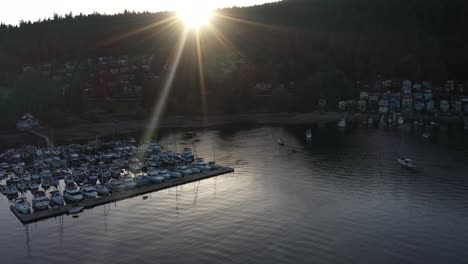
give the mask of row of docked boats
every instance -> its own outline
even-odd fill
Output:
[[[18,212],[25,213],[30,212],[30,208],[37,210],[43,210],[55,205],[78,202],[84,199],[91,199],[134,188],[156,184],[175,178],[180,178],[210,170],[219,167],[214,163],[206,163],[203,159],[194,157],[191,148],[185,147],[181,153],[166,151],[154,141],[136,147],[136,141],[123,142],[101,143],[93,145],[71,145],[54,148],[38,148],[30,147],[19,150],[10,150],[0,156],[0,184],[2,180],[5,184],[0,186],[0,190],[9,197],[25,193],[29,190],[32,194],[32,203],[30,205],[25,195],[15,201],[14,206]],[[46,190],[52,186],[56,187],[47,195]],[[60,192],[61,185],[64,190]],[[59,183],[63,178],[63,184]]]

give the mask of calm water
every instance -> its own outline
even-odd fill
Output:
[[[396,166],[395,158],[398,154],[402,140],[402,131],[367,130],[362,129],[341,133],[333,129],[314,130],[312,144],[305,144],[305,127],[298,128],[263,127],[257,128],[211,130],[198,133],[197,152],[208,160],[213,160],[213,145],[216,149],[216,162],[236,168],[234,173],[154,193],[146,201],[139,197],[88,210],[75,219],[68,216],[23,226],[8,209],[9,201],[2,195],[0,199],[0,258],[3,263],[335,263],[468,263],[468,152],[466,146],[468,135],[443,131],[434,140],[427,142],[409,131],[405,132],[405,151],[424,172],[410,173]],[[276,144],[276,137],[282,137],[286,144],[285,148]],[[182,149],[183,140],[179,134],[176,145]],[[172,144],[173,139],[165,139],[166,144]]]

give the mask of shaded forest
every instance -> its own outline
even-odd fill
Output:
[[[465,80],[468,69],[468,2],[460,0],[287,0],[281,2],[250,7],[221,9],[212,21],[213,30],[205,29],[200,32],[200,41],[193,34],[189,35],[175,80],[173,92],[184,103],[191,103],[190,98],[196,98],[200,88],[200,79],[196,43],[200,42],[203,61],[204,83],[209,94],[223,96],[250,96],[255,83],[270,83],[275,87],[295,81],[298,97],[298,110],[308,110],[307,104],[321,96],[334,98],[353,95],[352,82],[357,80],[383,78],[389,79],[434,80]],[[67,61],[80,61],[101,56],[136,55],[152,55],[155,59],[153,65],[154,73],[163,76],[163,66],[170,62],[183,30],[180,22],[160,23],[174,16],[171,12],[151,13],[126,12],[115,15],[56,15],[51,18],[36,22],[22,21],[19,26],[0,25],[0,85],[9,86],[25,78],[21,74],[21,64],[60,63]],[[156,98],[160,84],[146,81],[146,97]],[[145,106],[151,106],[155,101],[144,102]],[[82,86],[75,82],[72,86],[78,89]],[[56,103],[57,109],[63,104]]]

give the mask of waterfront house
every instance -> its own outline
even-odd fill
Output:
[[[356,100],[346,100],[346,110],[349,111],[354,111],[356,108]]]
[[[389,109],[389,100],[387,99],[381,99],[379,102],[379,113],[384,114],[388,113]]]
[[[361,101],[360,99],[357,103],[357,108],[360,113],[362,113],[366,112],[366,107],[367,103],[366,101],[361,99]]]
[[[431,90],[433,89],[433,85],[431,81],[423,81],[422,84],[422,88],[425,90]]]
[[[346,109],[346,101],[342,100],[341,99],[338,103],[338,109],[341,111],[345,111]]]
[[[402,112],[406,114],[411,114],[413,111],[413,100],[411,96],[409,95],[403,95],[402,102]]]
[[[440,106],[440,111],[443,113],[449,113],[450,109],[450,105],[448,100],[441,100],[440,103],[439,108]]]
[[[452,106],[453,104],[453,112],[457,114],[461,113],[463,108],[462,103],[462,101],[460,100],[454,100]]]
[[[455,87],[455,83],[454,80],[447,80],[445,83],[445,91],[449,93],[453,92]]]
[[[364,91],[361,91],[360,94],[360,99],[363,100],[368,100],[369,96],[369,93]]]
[[[429,101],[430,99],[431,101],[433,97],[432,94],[432,89],[425,89],[424,92],[424,100]]]
[[[413,90],[416,91],[420,92],[422,89],[422,85],[419,83],[414,83],[413,86]]]
[[[435,105],[434,100],[430,100],[426,101],[426,111],[431,112],[433,112],[435,109]]]
[[[462,109],[464,114],[468,114],[468,97],[462,97],[461,99]]]
[[[401,89],[403,94],[411,94],[412,82],[410,80],[406,80],[402,82],[402,89]]]
[[[401,98],[400,93],[390,93],[389,96],[389,110],[392,111],[399,111],[400,109]]]
[[[422,112],[422,111],[425,107],[424,101],[420,100],[415,100],[414,102],[413,100],[414,106],[414,110],[418,113]]]
[[[367,106],[367,110],[373,113],[378,111],[379,107],[379,95],[375,93],[371,94],[369,94],[368,104]]]

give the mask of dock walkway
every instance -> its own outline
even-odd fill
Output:
[[[50,209],[41,211],[34,212],[30,214],[20,214],[13,206],[9,208],[23,224],[26,224],[66,214],[75,206],[79,206],[84,207],[84,209],[96,207],[97,206],[122,200],[152,192],[161,190],[212,177],[234,172],[234,168],[222,167],[221,168],[192,175],[177,179],[169,180],[165,182],[158,184],[114,193],[108,196],[100,197],[96,199],[85,199],[78,203],[60,206],[55,206]]]

